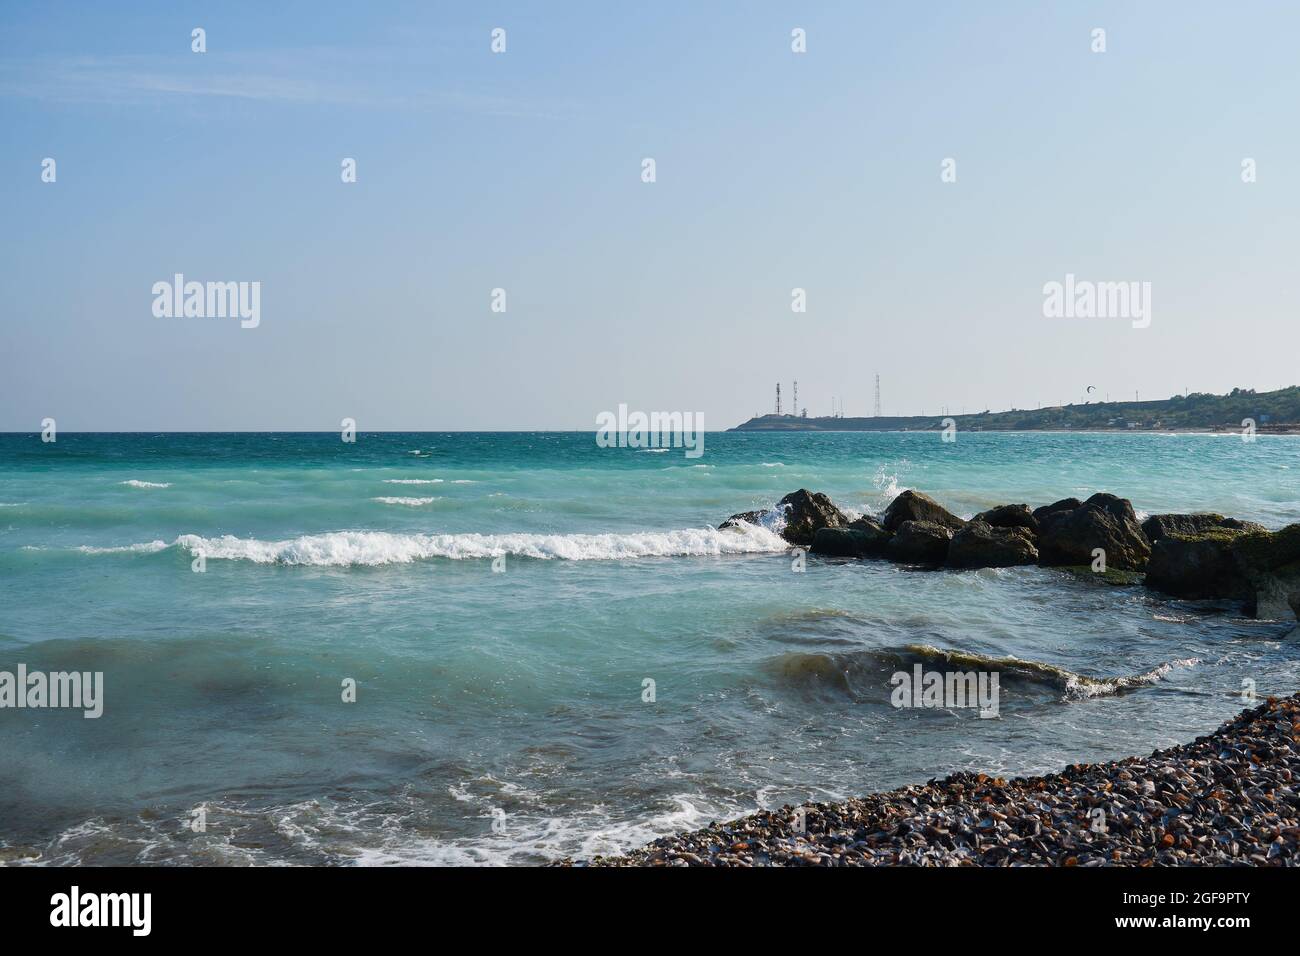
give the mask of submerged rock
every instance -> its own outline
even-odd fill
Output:
[[[887,552],[889,557],[898,562],[938,566],[946,561],[953,532],[951,528],[935,521],[917,520],[903,521],[889,543]]]
[[[886,530],[897,533],[906,521],[922,521],[934,523],[953,530],[961,528],[966,522],[950,512],[927,495],[911,490],[906,490],[900,494],[891,502],[884,515],[883,524]]]
[[[1093,551],[1099,548],[1103,550],[1107,567],[1122,570],[1143,570],[1150,556],[1151,547],[1137,520],[1130,501],[1105,493],[1097,493],[1075,508],[1060,507],[1066,503],[1060,502],[1034,513],[1040,524],[1038,547],[1042,564],[1049,566],[1089,565],[1094,559]]]
[[[1027,504],[1008,504],[993,508],[976,515],[973,521],[982,521],[993,527],[1002,528],[1024,528],[1036,534],[1039,527],[1038,521],[1034,516]]]
[[[1104,571],[1094,571],[1091,565],[1057,566],[1054,570],[1069,574],[1082,581],[1100,586],[1123,587],[1129,587],[1143,584],[1146,576],[1141,572],[1108,568]]]
[[[965,568],[1006,567],[1037,564],[1039,553],[1033,542],[1033,533],[1027,528],[1018,526],[1010,527],[996,527],[978,519],[972,521],[953,535],[947,552],[947,566],[951,568]]]

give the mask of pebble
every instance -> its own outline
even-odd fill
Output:
[[[1072,765],[1057,775],[1011,780],[964,772],[946,778],[841,803],[811,804],[802,807],[806,832],[798,832],[796,808],[788,806],[659,840],[626,856],[557,862],[562,866],[1045,866],[1300,866],[1300,794],[1294,782],[1300,769],[1300,696],[1271,699],[1192,743],[1105,764]]]

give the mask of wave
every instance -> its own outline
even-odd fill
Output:
[[[169,544],[160,540],[114,547],[80,546],[76,550],[84,554],[153,553],[174,547],[213,560],[240,560],[254,563],[309,566],[376,566],[439,558],[458,560],[493,558],[506,555],[547,560],[619,560],[647,557],[700,557],[784,552],[789,546],[780,536],[765,528],[748,525],[722,530],[707,528],[616,534],[547,534],[525,533],[503,534],[407,534],[371,531],[339,531],[280,540],[185,534]]]
[[[558,813],[547,809],[541,797],[505,784],[495,792],[482,785],[478,780],[446,788],[467,819],[480,818],[483,833],[504,801],[511,809],[508,828],[500,833],[430,836],[447,828],[432,820],[430,795],[410,786],[391,796],[346,801],[328,796],[260,807],[235,798],[202,802],[210,824],[202,834],[192,838],[168,816],[141,814],[126,818],[93,817],[70,826],[40,845],[11,845],[0,837],[0,857],[14,865],[72,866],[201,864],[235,866],[265,865],[398,866],[536,865],[569,856],[581,859],[628,852],[659,837],[691,830],[714,820],[730,819],[754,808],[750,804],[688,792],[668,794],[657,809],[643,814],[623,814],[601,802]]]
[[[836,687],[857,697],[866,697],[865,689],[877,688],[882,698],[887,694],[888,674],[918,664],[945,670],[997,672],[1002,683],[1021,682],[1046,685],[1060,692],[1065,700],[1079,700],[1114,695],[1159,682],[1176,667],[1191,667],[1201,663],[1198,658],[1172,660],[1140,673],[1110,677],[1087,676],[1049,663],[1012,657],[997,657],[957,650],[943,649],[928,644],[910,644],[900,648],[835,653],[817,652],[788,652],[769,662],[769,669],[788,682]]]
[[[161,540],[120,546],[100,547],[85,545],[79,546],[76,550],[85,554],[141,553],[156,553],[172,546]]]
[[[384,483],[411,485],[419,485],[443,483],[444,480],[440,478],[434,478],[430,479],[384,479]]]
[[[929,662],[960,668],[999,672],[1058,687],[1070,698],[1078,699],[1112,695],[1127,690],[1157,683],[1176,667],[1191,667],[1201,663],[1199,658],[1178,659],[1161,664],[1147,671],[1114,677],[1091,677],[1048,663],[1009,657],[995,657],[969,652],[942,649],[923,644],[907,645],[904,650]]]
[[[120,482],[119,484],[136,488],[162,489],[171,487],[171,482],[165,482],[161,483],[145,481],[134,479],[131,479]]]
[[[385,504],[409,506],[421,506],[429,504],[441,498],[435,496],[427,497],[409,497],[380,496],[372,498],[374,501]]]

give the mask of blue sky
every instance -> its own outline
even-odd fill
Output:
[[[849,413],[869,414],[878,371],[887,415],[1034,406],[1078,399],[1088,384],[1117,399],[1300,382],[1296,222],[1300,220],[1300,76],[1294,52],[1300,6],[1280,3],[947,3],[375,4],[167,4],[6,4],[0,11],[0,430],[36,430],[50,416],[64,429],[328,429],[353,416],[361,429],[593,428],[597,413],[618,408],[703,412],[708,428],[728,427],[771,405],[774,382],[799,379],[802,404],[825,415],[835,394]],[[1152,283],[1152,325],[1139,330],[1123,319],[1046,319],[1041,288],[1065,277]],[[179,272],[194,280],[261,282],[261,324],[153,316],[151,286]],[[357,159],[358,182],[340,182],[342,158]],[[790,52],[792,28],[807,30],[807,54]],[[491,289],[507,289],[508,312],[490,311]],[[489,51],[492,28],[507,29],[507,52]],[[808,312],[791,313],[793,287],[807,289]],[[207,53],[190,52],[192,28],[206,29]],[[940,162],[956,159],[957,183],[940,182]],[[57,183],[41,182],[43,158],[57,160]],[[656,159],[657,182],[641,182],[642,158]],[[1093,28],[1106,29],[1106,53],[1090,51]],[[1240,181],[1245,157],[1257,161],[1258,182]]]

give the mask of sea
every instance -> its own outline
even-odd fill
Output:
[[[850,514],[879,514],[902,489],[921,489],[963,517],[1000,503],[1040,504],[1105,491],[1127,497],[1142,514],[1210,510],[1279,527],[1300,520],[1300,437],[1190,434],[961,433],[949,444],[936,433],[708,433],[700,458],[676,448],[600,448],[592,433],[360,433],[349,443],[338,433],[236,433],[0,435],[0,671],[102,673],[101,715],[74,708],[0,708],[0,864],[528,865],[628,851],[657,837],[764,809],[849,798],[971,769],[1012,778],[1148,752],[1208,733],[1256,699],[1300,687],[1300,641],[1293,622],[1246,619],[1233,604],[1174,601],[1133,586],[1038,567],[952,572],[798,554],[769,526],[717,530],[731,513],[770,506],[796,488],[825,492]],[[963,706],[895,707],[893,674],[981,666],[1001,674],[997,716]]]

